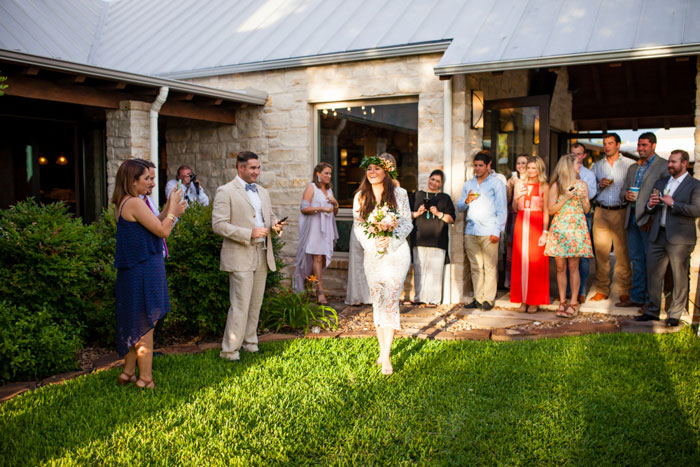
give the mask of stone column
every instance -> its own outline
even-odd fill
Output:
[[[700,243],[696,242],[696,246],[691,256],[689,297],[690,301],[688,309],[692,323],[696,324],[700,322],[700,307],[692,305],[696,302],[696,298],[700,296],[700,283],[698,283],[698,274],[700,263]],[[695,162],[694,177],[700,180],[700,56],[698,56],[698,70],[696,74],[696,97],[695,101],[696,105],[694,120],[695,125],[694,140],[694,155],[693,159]],[[696,232],[698,240],[700,240],[700,232]]]
[[[149,133],[150,125],[149,118],[150,104],[142,101],[121,101],[119,110],[111,110],[106,112],[106,145],[108,198],[111,198],[114,188],[116,174],[119,167],[124,160],[135,158],[150,159],[150,148]]]

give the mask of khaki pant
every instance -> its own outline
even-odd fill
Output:
[[[599,206],[595,211],[593,222],[593,239],[595,251],[596,270],[594,290],[610,297],[610,264],[609,257],[613,246],[614,248],[616,262],[615,266],[614,277],[618,285],[618,291],[620,295],[629,295],[631,284],[632,275],[627,246],[626,231],[624,227],[625,209],[613,210],[605,209]]]
[[[496,299],[498,276],[498,253],[499,243],[490,243],[490,236],[481,236],[465,235],[466,250],[470,268],[475,300],[481,303],[487,301],[493,303]]]
[[[221,357],[230,358],[234,356],[242,346],[256,346],[258,341],[256,332],[258,323],[260,309],[264,293],[267,273],[266,251],[262,242],[255,245],[257,260],[255,270],[242,272],[229,272],[230,298],[230,304],[222,344]]]

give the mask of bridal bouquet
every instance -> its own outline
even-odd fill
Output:
[[[369,215],[366,221],[361,224],[365,233],[370,239],[378,236],[381,237],[393,237],[393,234],[399,223],[399,215],[396,209],[388,207],[387,205],[381,205],[376,207]],[[378,250],[378,254],[383,254],[384,250]]]

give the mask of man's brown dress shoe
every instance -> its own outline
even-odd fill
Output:
[[[641,307],[643,303],[635,302],[631,301],[629,295],[621,295],[620,298],[620,302],[616,303],[615,304],[616,307]]]
[[[608,296],[599,292],[598,292],[589,300],[592,301],[600,301],[605,300],[609,297]]]

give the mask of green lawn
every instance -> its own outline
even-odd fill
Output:
[[[197,355],[169,356],[155,360],[156,392],[117,387],[117,369],[37,390],[0,405],[0,464],[167,465],[276,465],[280,464],[367,465],[456,464],[696,465],[700,462],[700,341],[689,329],[674,335],[639,335],[615,334],[508,343],[480,342],[442,342],[405,339],[394,341],[394,376],[384,378],[372,363],[377,356],[375,339],[299,340],[262,345],[263,355],[244,354],[239,364],[220,360],[216,350]]]

